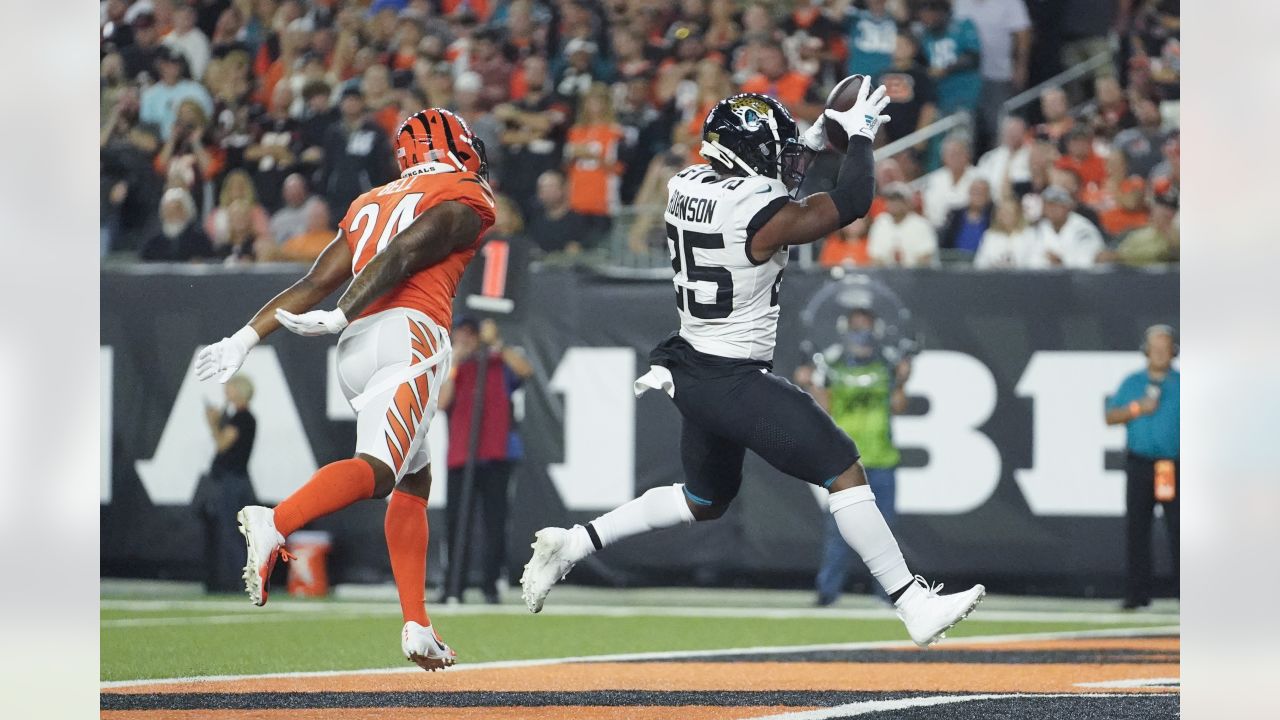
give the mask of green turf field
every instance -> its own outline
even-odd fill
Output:
[[[405,662],[399,653],[400,616],[395,602],[361,602],[274,600],[265,608],[252,608],[243,598],[172,598],[160,600],[105,596],[101,616],[101,677],[103,681],[151,678],[397,667]],[[677,599],[677,604],[642,602],[621,594],[617,603],[561,606],[534,617],[512,604],[495,608],[474,605],[433,609],[433,623],[459,654],[459,663],[641,652],[814,644],[906,639],[899,621],[875,605],[829,614],[779,602],[753,600],[751,595],[726,591],[697,609],[701,600]],[[999,599],[986,620],[982,609],[951,633],[950,637],[1051,632],[1177,623],[1176,614],[1117,616],[1085,612],[1001,612]],[[665,616],[660,613],[686,611],[710,616]],[[736,602],[738,607],[724,608],[725,599]]]

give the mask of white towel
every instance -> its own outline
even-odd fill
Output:
[[[674,382],[670,371],[665,367],[651,364],[649,372],[637,379],[634,383],[634,392],[637,398],[649,390],[661,390],[673,398],[675,394]]]

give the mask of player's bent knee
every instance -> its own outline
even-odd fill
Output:
[[[395,485],[397,491],[428,499],[430,494],[432,479],[429,464],[420,470],[406,475]]]
[[[372,456],[362,453],[357,455],[357,458],[369,464],[374,474],[374,492],[372,497],[379,499],[388,497],[396,485],[395,472],[381,460]]]
[[[834,478],[829,484],[825,484],[829,492],[833,493],[852,488],[869,484],[864,469],[859,460],[854,462],[851,466],[839,475]]]

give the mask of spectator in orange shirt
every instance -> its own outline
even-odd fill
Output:
[[[871,266],[871,259],[867,251],[867,238],[869,223],[867,216],[857,220],[828,237],[823,243],[818,262],[824,268],[840,266]]]
[[[1131,176],[1120,183],[1119,190],[1116,197],[1116,206],[1100,214],[1101,227],[1110,237],[1118,237],[1132,230],[1146,225],[1150,216],[1145,197],[1146,183],[1140,176]]]
[[[322,199],[313,196],[305,205],[306,230],[300,234],[291,237],[280,246],[273,259],[297,262],[313,262],[335,237],[336,230],[332,225],[327,205]]]
[[[822,111],[823,98],[818,95],[812,78],[799,72],[789,69],[787,60],[780,47],[774,46],[767,46],[759,49],[756,56],[759,73],[745,81],[741,88],[742,92],[762,93],[777,98],[798,118],[813,122]]]
[[[623,130],[615,121],[610,88],[602,83],[596,83],[584,94],[576,123],[569,128],[565,150],[570,209],[590,219],[599,230],[607,230],[610,215],[618,205],[618,180],[622,167],[618,159],[619,144],[623,137]]]
[[[1093,135],[1087,128],[1079,127],[1071,131],[1067,137],[1066,152],[1054,165],[1059,168],[1072,170],[1080,177],[1083,191],[1090,191],[1098,188],[1105,184],[1107,177],[1106,162],[1093,151]]]

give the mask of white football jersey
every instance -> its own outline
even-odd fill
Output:
[[[788,254],[785,246],[764,263],[755,263],[747,252],[748,239],[790,196],[782,180],[761,177],[720,176],[707,164],[689,166],[669,180],[665,217],[668,246],[672,261],[677,308],[681,319],[680,335],[700,352],[727,358],[772,361],[779,313],[778,294]]]

